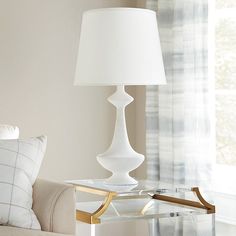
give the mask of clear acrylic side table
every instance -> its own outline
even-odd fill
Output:
[[[79,194],[83,193],[87,193],[101,199],[98,200],[90,197],[77,203],[76,218],[78,220],[92,225],[91,235],[95,235],[95,225],[110,222],[129,221],[133,221],[141,219],[146,219],[153,223],[156,219],[179,217],[190,217],[196,215],[203,215],[212,214],[212,222],[214,225],[215,206],[209,203],[205,200],[197,187],[187,187],[179,185],[177,186],[169,184],[144,180],[139,181],[138,185],[116,186],[106,185],[102,179],[95,180],[72,180],[67,182],[75,186]],[[149,231],[151,236],[158,236],[158,231],[154,226],[158,224],[150,223],[150,227]],[[214,229],[211,235],[215,235]]]

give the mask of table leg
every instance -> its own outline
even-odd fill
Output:
[[[91,224],[91,236],[96,236],[96,230],[95,226],[97,226],[95,224]]]
[[[215,236],[216,235],[215,226],[215,214],[212,214],[212,236]]]
[[[149,236],[159,236],[160,234],[159,220],[157,219],[150,219],[152,220],[148,220]]]

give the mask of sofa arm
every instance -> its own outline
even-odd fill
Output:
[[[76,223],[75,216],[75,191],[74,187],[69,185],[56,183],[40,179],[37,179],[33,187],[33,209],[41,225],[42,230],[52,232],[64,234],[75,234]]]

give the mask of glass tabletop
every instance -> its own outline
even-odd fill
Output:
[[[179,185],[161,182],[145,180],[139,180],[137,185],[121,185],[123,186],[115,185],[109,185],[105,183],[104,179],[89,179],[85,180],[70,180],[65,182],[72,184],[76,186],[84,187],[93,189],[100,190],[107,192],[114,192],[116,195],[116,197],[123,196],[132,196],[139,195],[156,194],[156,193],[160,194],[172,192],[179,193],[183,193],[192,191],[192,187],[187,187],[183,185]]]

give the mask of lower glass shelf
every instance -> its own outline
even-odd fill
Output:
[[[120,221],[130,221],[140,219],[164,218],[184,216],[198,215],[207,214],[207,211],[203,209],[197,209],[189,207],[180,206],[170,203],[165,203],[152,199],[126,199],[124,200],[113,200],[108,207],[104,213],[99,217],[100,223]],[[96,208],[97,210],[102,203],[101,201],[93,201],[91,202],[81,202],[77,203],[77,209],[80,211],[93,213]]]

